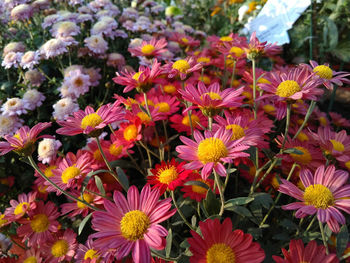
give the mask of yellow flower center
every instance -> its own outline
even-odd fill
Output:
[[[224,36],[219,39],[224,42],[228,42],[233,41],[233,38],[229,36]]]
[[[48,192],[45,190],[47,190],[47,186],[43,185],[39,185],[41,186],[38,186],[38,190],[39,192],[44,194],[44,193]]]
[[[327,119],[326,118],[322,116],[322,117],[319,118],[320,124],[323,126],[327,126]]]
[[[309,140],[308,136],[303,132],[300,132],[297,137],[298,140],[302,142],[307,141]]]
[[[116,144],[111,144],[109,148],[109,153],[113,155],[114,156],[119,156],[122,152],[123,147],[122,145],[118,146],[114,145]]]
[[[149,55],[153,53],[155,49],[156,48],[152,45],[150,44],[146,44],[148,45],[144,45],[141,49],[141,52],[146,55]]]
[[[138,81],[140,76],[142,73],[143,72],[136,72],[132,77],[134,80]]]
[[[276,109],[273,105],[267,104],[263,106],[263,110],[267,113],[271,113],[275,112]]]
[[[209,97],[213,100],[222,100],[221,96],[217,93],[213,92],[209,92],[207,93],[203,93],[209,95]]]
[[[164,102],[159,102],[161,103],[158,103],[154,106],[157,107],[158,107],[158,111],[161,112],[168,112],[170,111],[170,107],[168,103]]]
[[[206,253],[206,262],[209,263],[234,263],[236,262],[235,257],[235,255],[231,247],[224,243],[216,243],[209,248]]]
[[[305,201],[306,205],[311,205],[315,207],[315,208],[324,209],[334,205],[334,198],[332,193],[328,188],[323,185],[319,184],[313,184],[315,185],[311,185],[306,188],[303,196]]]
[[[204,164],[212,162],[216,163],[220,161],[220,159],[227,156],[228,152],[228,151],[225,145],[221,139],[212,137],[208,138],[201,141],[198,147],[197,152],[198,159]]]
[[[272,185],[274,189],[278,189],[280,184],[276,176],[274,176],[271,181],[271,185]]]
[[[245,53],[243,49],[242,49],[238,47],[234,46],[230,49],[229,53],[231,53],[235,54],[236,57],[240,57],[241,56]]]
[[[19,203],[16,207],[14,211],[14,214],[17,215],[25,213],[26,210],[23,209],[23,206],[26,206],[27,208],[29,207],[29,203],[27,202],[21,202],[23,203]]]
[[[160,169],[157,174],[159,182],[160,182],[163,184],[169,184],[173,181],[178,178],[178,173],[176,167],[172,166],[169,167],[164,169],[165,168]]]
[[[196,185],[192,185],[192,191],[199,194],[203,194],[207,193],[208,190],[206,188]],[[206,181],[205,181],[202,179],[197,179],[194,181],[199,181],[204,183],[208,185],[209,189],[210,188],[210,184]]]
[[[204,75],[203,76],[199,76],[198,80],[203,82],[204,84],[209,85],[211,82],[211,80],[208,76]]]
[[[82,119],[81,123],[81,127],[82,129],[86,129],[89,126],[93,128],[94,128],[102,122],[103,122],[102,118],[96,113],[92,113],[87,115]]]
[[[90,249],[85,253],[84,258],[84,260],[98,258],[99,256],[99,255],[96,250],[92,249]]]
[[[50,177],[54,176],[53,172],[51,171],[57,168],[57,166],[55,165],[51,165],[49,166],[45,169],[44,173],[46,177]]]
[[[349,171],[350,169],[350,161],[347,161],[345,164],[346,167]],[[1,222],[0,224],[1,226]]]
[[[61,178],[62,182],[66,184],[70,181],[69,180],[74,178],[78,176],[80,173],[81,172],[80,169],[74,166],[71,166],[67,168],[62,172]]]
[[[232,133],[231,140],[237,140],[245,136],[245,134],[244,129],[239,125],[235,124],[231,124],[226,126],[226,130],[232,130]]]
[[[322,65],[320,65],[316,67],[313,70],[314,73],[315,71],[317,75],[324,79],[332,79],[333,75],[332,68],[331,70],[328,66]]]
[[[81,198],[81,196],[77,199],[82,200],[83,200],[90,204],[93,201],[94,197],[94,196],[88,193],[83,193],[83,198]],[[83,209],[87,206],[84,203],[77,201],[77,207],[81,209]]]
[[[264,78],[260,78],[258,81],[258,83],[270,84],[272,83],[268,80]]]
[[[0,227],[6,223],[8,222],[8,220],[3,218],[6,216],[4,215],[6,214],[0,214]]]
[[[333,139],[330,140],[333,146],[333,149],[339,152],[343,152],[345,149],[344,145],[340,142],[335,140],[331,140]]]
[[[200,63],[209,63],[211,61],[209,57],[199,57],[198,59],[197,57],[197,62]]]
[[[164,92],[171,94],[175,92],[176,91],[176,87],[174,85],[168,84],[170,85],[164,85],[163,88]]]
[[[192,114],[191,117],[192,127],[195,128],[200,121],[199,117],[196,115]],[[182,124],[187,126],[190,127],[190,119],[188,115],[187,115],[183,118],[182,123]]]
[[[68,243],[67,241],[62,239],[55,242],[53,246],[51,248],[51,253],[55,258],[61,257],[67,254],[69,247]]]
[[[177,61],[172,65],[172,68],[177,70],[182,73],[186,73],[187,70],[190,69],[190,64],[185,60],[182,59]]]
[[[279,84],[278,88],[277,86],[276,95],[278,95],[280,97],[289,97],[293,95],[297,92],[301,91],[301,89],[299,85],[296,81],[292,80],[286,80]]]
[[[147,231],[150,224],[150,220],[148,216],[143,212],[139,210],[132,210],[124,215],[120,223],[121,232],[124,238],[125,238],[130,241],[135,241],[141,239],[143,239],[144,235]]]
[[[136,126],[137,125],[132,124],[128,126],[127,126],[124,131],[123,133],[124,139],[128,141],[133,140],[135,140],[138,134],[138,130]]]
[[[36,214],[38,215],[34,215],[33,219],[31,220],[30,225],[33,231],[37,233],[41,233],[47,230],[49,226],[50,223],[47,216],[44,214]]]
[[[293,159],[296,162],[305,165],[310,163],[312,159],[312,157],[310,153],[306,148],[299,146],[295,147],[293,147],[302,152],[302,154],[297,154],[291,153],[290,155]]]
[[[25,263],[37,263],[36,257],[35,256],[31,256],[27,258],[22,262]]]
[[[144,112],[141,111],[137,113],[137,115],[141,120],[143,122],[147,123],[151,120],[149,116]]]
[[[181,38],[181,41],[186,44],[190,41],[188,39],[184,37],[185,38]]]

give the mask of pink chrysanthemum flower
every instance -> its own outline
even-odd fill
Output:
[[[17,130],[23,126],[23,120],[19,119],[16,115],[14,116],[5,116],[7,115],[0,114],[0,137],[4,137],[6,135],[13,135]]]
[[[326,156],[334,158],[341,162],[346,160],[350,153],[350,137],[344,129],[339,132],[333,132],[329,126],[326,127],[319,127],[317,133],[312,133],[314,139],[320,146]]]
[[[27,214],[27,212],[36,208],[35,197],[36,199],[36,194],[32,192],[28,193],[28,195],[24,193],[23,193],[18,196],[18,201],[16,200],[10,200],[10,203],[11,207],[6,208],[5,213],[4,213],[6,216],[6,220],[11,221],[9,222],[15,221]]]
[[[272,256],[276,263],[300,263],[304,262],[313,263],[338,263],[339,261],[336,254],[331,254],[327,255],[325,247],[322,245],[318,245],[315,240],[310,241],[305,248],[302,240],[291,240],[289,246],[289,251],[283,248],[282,247],[282,251],[284,258],[277,256]]]
[[[26,106],[27,106],[22,99],[18,98],[14,97],[16,98],[7,98],[7,101],[1,106],[2,114],[6,116],[16,116],[27,113],[27,109]]]
[[[329,112],[329,114],[331,118],[333,125],[340,128],[342,127],[349,128],[350,126],[350,122],[349,120],[345,118],[341,115],[335,112]]]
[[[203,179],[206,180],[214,169],[220,176],[226,176],[226,170],[223,164],[226,163],[232,163],[234,158],[241,157],[246,157],[250,155],[242,151],[249,149],[249,146],[241,144],[243,138],[233,141],[231,139],[232,133],[224,128],[220,128],[215,133],[207,130],[204,132],[204,136],[198,131],[194,131],[194,136],[195,142],[186,137],[180,135],[180,140],[186,145],[177,146],[175,150],[179,153],[178,157],[184,160],[192,161],[184,166],[184,168],[193,170],[202,169],[201,174]]]
[[[205,116],[213,117],[219,113],[225,108],[238,107],[242,105],[242,101],[243,97],[239,95],[243,92],[242,88],[236,90],[232,88],[228,88],[221,91],[219,83],[213,83],[207,88],[203,82],[198,82],[198,89],[191,85],[187,85],[184,90],[180,90],[179,92],[183,97],[186,100],[196,105],[191,108],[199,108]]]
[[[107,51],[108,47],[108,42],[101,36],[103,35],[93,35],[89,37],[84,39],[85,46],[90,50],[96,54],[103,54]]]
[[[281,53],[282,49],[281,47],[275,44],[265,44],[268,42],[260,42],[256,36],[256,32],[253,32],[250,38],[249,45],[248,43],[248,48],[244,48],[247,55],[248,59],[253,60],[251,59],[256,59],[261,56],[273,56],[278,54]]]
[[[9,135],[5,135],[4,138],[7,142],[0,142],[0,155],[4,155],[12,150],[21,155],[29,155],[35,150],[34,144],[38,139],[43,138],[52,138],[52,136],[46,135],[38,136],[38,134],[47,128],[51,126],[51,122],[47,122],[43,123],[39,123],[34,126],[30,129],[28,126],[24,126],[19,129],[13,136]]]
[[[42,105],[42,103],[46,98],[42,93],[35,89],[28,89],[23,95],[23,102],[26,108],[30,110],[34,110],[36,108]]]
[[[39,263],[43,262],[43,258],[41,254],[41,250],[37,248],[29,248],[31,249],[26,250],[25,254],[23,258],[23,263]]]
[[[187,136],[191,135],[190,118],[191,120],[192,127],[195,131],[196,129],[200,130],[204,129],[201,127],[207,127],[208,122],[208,118],[203,115],[200,111],[193,110],[191,113],[191,118],[189,117],[187,113],[178,114],[174,114],[174,115],[170,117],[170,126],[179,132],[186,132]]]
[[[160,223],[172,216],[176,213],[176,209],[171,210],[171,199],[159,200],[160,195],[158,189],[152,190],[150,186],[146,185],[142,190],[140,194],[135,186],[130,186],[126,199],[122,193],[115,191],[113,197],[114,203],[105,199],[104,204],[106,211],[98,211],[93,213],[92,228],[98,232],[89,236],[96,239],[94,242],[96,248],[105,250],[112,249],[117,249],[116,255],[116,259],[119,260],[125,257],[131,252],[135,263],[151,263],[150,248],[161,250],[165,248],[165,241],[164,237],[169,233]]]
[[[9,68],[13,67],[17,68],[21,60],[23,53],[10,51],[5,55],[1,64],[5,69],[9,69]]]
[[[309,169],[301,170],[300,175],[300,179],[305,189],[304,191],[301,190],[296,186],[288,181],[281,179],[282,183],[279,187],[279,191],[283,193],[291,196],[301,201],[289,204],[281,207],[286,210],[297,210],[295,216],[298,218],[302,218],[308,215],[316,214],[319,221],[327,223],[330,229],[334,232],[339,232],[339,224],[345,224],[345,218],[339,210],[342,210],[350,214],[350,185],[345,185],[348,178],[348,173],[341,170],[335,170],[335,166],[331,165],[326,168],[323,166],[319,166],[313,176]]]
[[[69,117],[64,121],[57,121],[57,123],[63,127],[58,129],[56,132],[59,134],[72,136],[83,133],[88,135],[93,136],[99,133],[101,129],[107,125],[119,120],[123,119],[122,108],[118,107],[108,104],[102,106],[95,112],[93,108],[88,105],[83,112],[83,109],[73,113],[74,117]]]
[[[74,231],[70,229],[66,229],[63,233],[57,236],[51,241],[47,244],[43,248],[47,257],[48,262],[53,263],[63,262],[71,260],[75,254],[75,251],[77,247],[76,239],[77,235]]]
[[[49,201],[45,205],[43,201],[38,201],[37,206],[35,210],[29,211],[29,219],[21,219],[20,222],[24,225],[17,227],[17,232],[18,236],[23,237],[23,242],[28,241],[28,246],[37,245],[41,245],[50,240],[52,240],[53,236],[52,233],[57,232],[59,228],[59,224],[56,219],[59,217],[59,213],[55,204]]]
[[[182,80],[186,79],[189,75],[196,71],[200,70],[203,66],[201,63],[197,63],[195,58],[191,57],[189,57],[185,59],[176,60],[178,61],[168,63],[165,67],[166,72],[168,73],[168,78],[173,78],[178,76]]]
[[[264,261],[265,253],[257,242],[253,242],[253,238],[250,234],[246,234],[241,230],[236,230],[232,231],[232,223],[230,218],[226,218],[221,225],[219,219],[209,219],[204,222],[200,221],[199,225],[202,235],[197,234],[194,230],[190,230],[193,237],[188,239],[188,243],[190,244],[190,250],[193,254],[190,258],[190,263],[207,263],[230,262],[259,263]]]
[[[350,76],[350,73],[341,71],[337,72],[333,70],[330,68],[328,63],[327,63],[323,65],[319,65],[316,61],[310,60],[310,64],[311,66],[310,70],[316,73],[322,80],[323,85],[328,89],[332,90],[333,88],[333,84],[340,86],[344,85],[343,84],[343,83],[348,84],[350,84],[350,80],[346,77]]]
[[[52,115],[56,120],[60,120],[61,121],[67,119],[69,116],[70,115],[79,110],[79,106],[72,98],[68,97],[64,98],[63,98],[55,103],[52,107],[53,107],[54,111],[52,114]]]
[[[142,124],[146,126],[153,126],[155,125],[155,121],[163,120],[167,119],[167,116],[158,110],[160,108],[156,108],[152,106],[149,106],[149,108],[150,116],[139,107],[138,105],[134,104],[132,106],[132,113],[140,119]]]
[[[130,72],[126,71],[120,74],[117,71],[116,76],[113,80],[116,83],[125,86],[123,92],[125,93],[135,89],[139,92],[146,92],[152,88],[154,84],[159,83],[163,83],[165,80],[159,76],[163,73],[162,67],[161,69],[161,64],[157,62],[155,58],[151,67],[140,66],[138,72]]]
[[[88,74],[84,74],[81,69],[76,69],[74,70],[70,70],[66,75],[65,73],[64,81],[62,85],[63,87],[67,87],[67,93],[72,96],[70,97],[78,98],[79,96],[84,94],[88,92],[91,84],[90,80],[90,76]],[[62,90],[61,88],[61,92],[62,94]]]
[[[69,152],[63,160],[59,164],[57,169],[51,170],[54,175],[51,179],[53,182],[57,184],[60,188],[64,190],[68,188],[71,188],[77,185],[77,181],[83,177],[92,170],[90,166],[91,162],[90,157],[88,153],[84,153],[79,156],[75,156],[73,153]],[[56,191],[58,196],[62,193],[47,182],[44,183],[48,186],[47,191]]]
[[[154,105],[154,106],[158,111],[159,112],[165,115],[169,116],[173,114],[179,110],[179,107],[178,107],[180,103],[175,96],[165,95],[159,95],[157,96],[150,96],[150,99],[153,101]]]
[[[68,51],[66,45],[63,40],[59,39],[53,38],[44,43],[40,48],[40,53],[47,59],[61,55]]]
[[[269,79],[270,83],[262,83],[258,84],[260,88],[270,93],[261,97],[261,98],[270,97],[275,100],[280,101],[293,100],[304,99],[313,100],[317,100],[319,96],[323,94],[323,90],[317,87],[321,84],[319,78],[315,77],[315,73],[310,73],[306,66],[299,66],[291,69],[286,72],[277,71],[275,72],[271,72]]]
[[[96,263],[101,262],[101,254],[95,247],[91,239],[88,239],[86,243],[86,245],[80,244],[79,244],[76,255],[74,257],[77,263]]]
[[[22,57],[21,56],[20,66],[24,69],[28,68],[29,69],[33,69],[34,66],[38,64],[39,64],[40,56],[40,52],[38,51],[26,51],[28,52],[24,53]]]
[[[134,56],[144,56],[147,58],[151,58],[159,56],[160,55],[167,50],[163,48],[167,46],[167,42],[165,38],[161,38],[160,40],[155,39],[157,38],[152,38],[149,42],[147,41],[143,41],[141,45],[135,48],[129,48],[128,51]]]

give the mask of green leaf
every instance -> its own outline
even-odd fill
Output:
[[[102,195],[105,195],[105,190],[101,179],[97,176],[95,176],[95,182],[98,189]]]
[[[237,197],[239,198],[230,199],[225,202],[225,207],[224,207],[225,209],[230,207],[235,206],[244,205],[249,203],[253,201],[255,199],[252,197]]]
[[[219,213],[220,212],[220,208],[221,204],[219,200],[217,199],[215,194],[213,193],[211,189],[209,190],[208,191],[206,197],[203,201],[203,203],[204,207],[210,217],[210,215],[215,215]]]
[[[340,229],[340,231],[337,235],[336,240],[336,244],[337,256],[340,257],[342,256],[347,246],[349,239],[349,235],[348,230],[346,225],[343,225]]]
[[[209,190],[209,189],[208,185],[200,181],[189,181],[183,184],[186,185],[195,185],[206,189]]]
[[[92,215],[92,213],[91,213],[83,219],[80,224],[78,230],[78,235],[80,235],[87,222],[88,222]]]
[[[170,257],[170,255],[172,244],[172,230],[171,227],[168,231],[168,234],[166,238],[166,247],[165,249],[166,257]]]
[[[303,155],[303,152],[295,148],[291,148],[284,150],[283,153],[293,154],[302,155]]]
[[[325,234],[326,240],[328,240],[332,234],[332,231],[329,227],[327,223],[324,228],[324,232]]]
[[[345,62],[350,62],[350,41],[344,41],[340,43],[339,43],[337,47],[331,51],[332,54],[341,60]]]
[[[270,207],[273,203],[273,201],[270,194],[266,193],[256,193],[253,195],[254,199],[253,203],[257,203],[263,206],[265,209],[269,209]]]
[[[245,218],[247,218],[256,224],[260,224],[259,223],[249,210],[243,206],[234,206],[227,209],[228,210],[232,211]]]
[[[123,170],[119,167],[116,167],[116,171],[118,175],[118,178],[120,182],[124,187],[124,188],[126,191],[129,187],[129,182],[127,177]]]
[[[335,49],[338,44],[338,35],[339,37],[337,25],[334,22],[334,21],[328,18],[326,20],[326,25],[325,23],[324,30],[327,28],[327,37],[325,43],[328,43],[328,47],[330,47],[326,50],[330,51]]]

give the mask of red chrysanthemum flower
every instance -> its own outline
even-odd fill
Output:
[[[180,191],[184,192],[183,196],[184,198],[188,197],[193,200],[199,202],[205,198],[207,194],[208,190],[208,189],[198,185],[184,185]],[[207,185],[213,192],[214,180],[208,178],[205,180],[197,173],[193,173],[191,174],[190,174],[186,181],[188,182],[191,181],[198,181],[203,183]],[[217,191],[218,193],[218,188]]]
[[[191,118],[189,117],[187,113],[178,114],[174,114],[174,115],[170,117],[170,126],[179,132],[186,132],[187,136],[191,135],[190,118],[193,130],[200,130],[204,129],[201,127],[207,127],[208,119],[199,111],[194,110],[192,111],[191,112]]]
[[[188,175],[192,173],[192,170],[187,170],[183,168],[184,162],[180,163],[175,161],[174,157],[170,162],[161,161],[161,164],[156,164],[155,169],[150,170],[153,175],[148,176],[147,180],[149,184],[154,185],[153,188],[159,188],[161,196],[166,190],[174,191],[177,187],[181,186],[188,176]]]
[[[188,242],[190,245],[190,250],[193,255],[190,259],[190,263],[213,263],[224,262],[247,263],[259,263],[263,261],[265,257],[265,254],[258,243],[252,241],[253,239],[250,234],[246,234],[241,230],[236,230],[232,231],[232,223],[230,218],[226,218],[221,225],[219,219],[209,219],[204,222],[200,222],[199,225],[202,235],[202,236],[192,230],[191,231],[193,238],[189,238]]]

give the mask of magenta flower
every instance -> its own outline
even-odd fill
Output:
[[[120,107],[112,106],[109,104],[101,106],[95,113],[94,108],[87,106],[84,111],[82,110],[73,113],[74,117],[68,117],[66,121],[58,121],[56,122],[62,126],[64,126],[56,131],[58,134],[67,135],[71,136],[83,133],[94,137],[100,133],[101,129],[109,124],[119,120],[122,120],[124,115]]]
[[[142,190],[140,194],[135,186],[130,186],[126,199],[122,193],[115,191],[113,197],[114,203],[105,199],[104,204],[106,211],[98,211],[93,213],[92,228],[99,232],[90,235],[90,238],[96,238],[94,244],[96,248],[105,251],[112,249],[116,249],[115,256],[118,261],[131,253],[135,263],[151,263],[150,248],[161,250],[165,248],[165,241],[164,237],[168,234],[167,230],[159,224],[176,213],[176,209],[169,211],[171,208],[171,200],[168,198],[163,200],[159,200],[160,195],[158,189],[151,190],[150,185],[146,185]]]
[[[9,135],[5,135],[4,138],[7,142],[0,142],[0,155],[3,155],[13,150],[18,154],[27,156],[33,153],[34,149],[34,144],[38,139],[43,138],[53,138],[52,136],[46,135],[38,136],[40,132],[47,128],[51,126],[51,122],[47,122],[43,123],[39,123],[32,127],[31,129],[27,126],[21,127],[13,136]]]
[[[149,42],[145,41],[143,41],[141,45],[135,48],[129,48],[128,51],[134,56],[144,56],[147,58],[151,58],[156,57],[160,55],[168,49],[163,48],[167,46],[167,42],[165,38],[158,40],[156,38],[152,38]]]
[[[185,59],[176,60],[178,61],[168,63],[165,67],[166,72],[168,73],[168,78],[173,78],[177,76],[179,76],[181,80],[183,80],[187,78],[189,74],[199,70],[203,67],[202,63],[197,63],[195,58],[191,57],[189,57]]]
[[[249,153],[242,152],[250,147],[249,146],[241,144],[243,138],[233,141],[231,140],[232,132],[224,128],[220,128],[215,133],[207,130],[204,133],[204,137],[198,130],[194,131],[194,136],[195,142],[186,137],[180,135],[180,140],[186,145],[177,146],[175,150],[179,153],[178,157],[184,160],[190,161],[190,163],[184,165],[184,168],[193,170],[202,169],[201,175],[204,180],[208,178],[213,169],[221,176],[226,176],[226,170],[223,164],[226,163],[233,163],[234,158],[241,157],[248,157]]]
[[[31,192],[27,194],[23,193],[18,195],[18,201],[13,199],[10,202],[11,207],[6,208],[5,213],[4,213],[6,216],[6,220],[11,221],[9,222],[15,221],[21,218],[25,215],[27,214],[27,212],[36,208],[36,204],[35,201],[36,197],[36,193],[35,192]]]
[[[331,165],[326,168],[323,166],[318,167],[314,175],[307,169],[300,171],[300,180],[305,188],[304,192],[296,186],[288,181],[281,179],[282,183],[279,187],[279,191],[283,193],[291,196],[301,201],[282,206],[283,209],[288,210],[297,210],[295,216],[298,218],[302,218],[308,215],[317,214],[318,221],[326,222],[331,230],[336,233],[340,230],[338,223],[345,224],[345,218],[339,210],[342,210],[349,214],[350,212],[350,185],[345,185],[348,178],[348,173],[341,170],[335,170],[335,166]]]
[[[248,59],[255,59],[262,55],[269,56],[273,56],[279,54],[282,50],[281,46],[274,44],[268,43],[270,44],[265,44],[268,42],[260,42],[256,36],[256,32],[253,32],[250,38],[249,45],[248,43],[248,48],[244,48],[246,52]]]
[[[207,116],[211,117],[216,115],[221,112],[222,109],[233,107],[238,107],[242,105],[243,96],[238,96],[243,92],[243,88],[236,90],[232,88],[228,88],[222,91],[220,89],[220,84],[216,82],[207,87],[205,85],[203,82],[198,82],[198,89],[191,85],[187,85],[184,90],[179,90],[179,92],[183,97],[186,100],[194,104],[193,108],[197,108],[201,109],[202,113]]]

